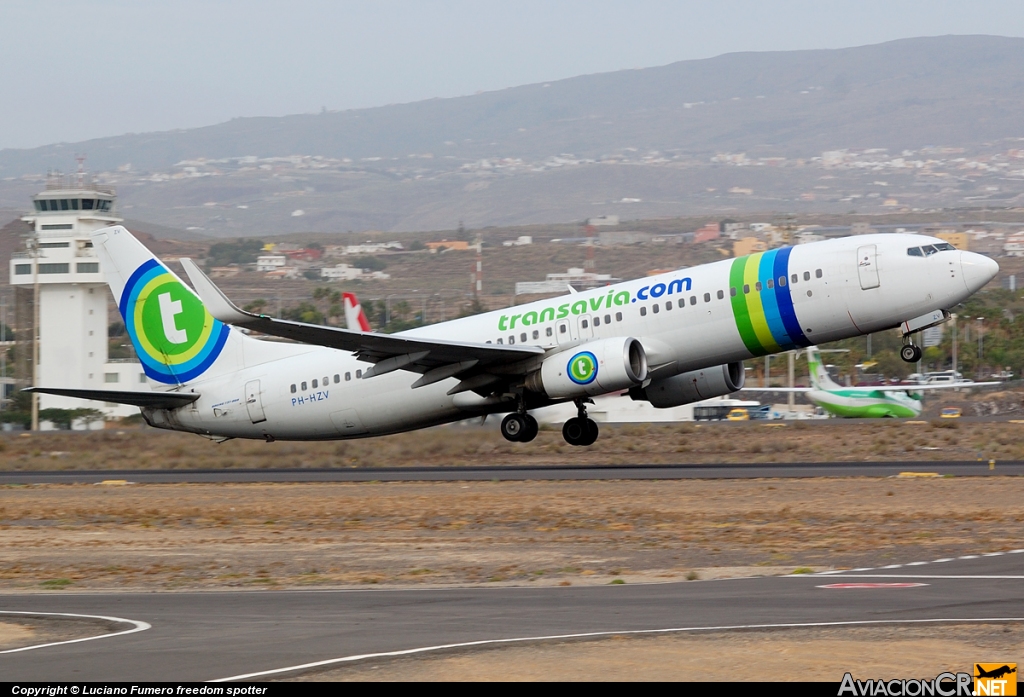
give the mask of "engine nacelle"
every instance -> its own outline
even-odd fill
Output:
[[[655,408],[668,408],[729,394],[743,388],[745,377],[743,362],[735,362],[706,369],[691,371],[653,382],[645,388],[636,387],[630,390],[630,397],[636,401],[649,401]]]
[[[646,354],[641,343],[633,337],[617,337],[594,341],[551,355],[545,359],[540,369],[526,376],[526,388],[554,399],[573,398],[607,393],[637,386],[647,378],[648,370]]]

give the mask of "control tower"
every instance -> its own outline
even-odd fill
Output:
[[[10,261],[10,279],[13,286],[37,293],[38,323],[38,369],[34,382],[40,386],[89,389],[148,390],[141,366],[138,362],[108,362],[108,307],[111,297],[89,236],[92,231],[122,222],[113,212],[116,196],[113,189],[96,186],[80,173],[70,177],[58,175],[50,178],[45,190],[33,197],[34,212],[21,218],[33,227],[27,238],[24,251],[16,253]],[[101,410],[110,418],[138,414],[137,408],[44,394],[39,396],[39,408],[93,408]]]

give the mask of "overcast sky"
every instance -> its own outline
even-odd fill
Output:
[[[362,2],[335,0],[166,0],[160,3],[131,0],[1,0],[0,11],[0,148],[27,147],[113,135],[209,125],[240,116],[276,115],[371,106],[472,93],[584,74],[658,65],[732,52],[850,47],[908,37],[959,34],[1024,35],[1024,3],[1019,0],[715,0],[509,0],[377,0]]]

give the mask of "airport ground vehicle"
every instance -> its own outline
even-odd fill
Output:
[[[751,417],[746,408],[735,408],[730,410],[726,417],[727,421],[749,421]]]
[[[912,335],[947,319],[948,310],[984,286],[999,271],[996,262],[925,236],[900,234],[865,235],[780,248],[427,326],[392,335],[307,324],[244,311],[233,304],[189,258],[181,262],[195,290],[189,288],[124,228],[118,225],[92,232],[91,239],[151,387],[149,393],[60,386],[34,386],[33,391],[136,405],[151,426],[194,433],[217,439],[324,440],[365,437],[407,431],[492,413],[503,413],[502,434],[510,441],[527,442],[537,435],[531,408],[572,401],[579,412],[562,430],[567,443],[586,446],[597,438],[597,426],[585,409],[591,396],[625,390],[631,398],[667,408],[732,393],[743,386],[743,359],[902,326],[910,359],[920,354]],[[263,341],[238,329],[289,339],[296,343]],[[921,256],[922,243],[934,252]]]
[[[955,418],[959,418],[962,414],[961,409],[956,407],[944,407],[940,412],[940,418],[949,419]]]

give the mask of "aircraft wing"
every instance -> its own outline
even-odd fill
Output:
[[[130,405],[134,406],[161,409],[172,409],[184,406],[197,400],[201,396],[196,393],[131,391],[97,390],[62,388],[28,387],[23,392],[48,394],[69,397]]]
[[[420,387],[452,377],[463,378],[463,384],[453,390],[462,391],[489,384],[486,380],[490,373],[507,374],[521,374],[524,370],[515,366],[525,360],[544,355],[544,348],[529,345],[512,346],[470,343],[389,335],[371,332],[359,332],[338,328],[278,319],[245,311],[234,305],[191,259],[181,258],[181,262],[200,298],[213,317],[225,323],[306,344],[322,346],[352,352],[361,360],[374,363],[374,367],[363,373],[363,379],[401,369],[424,374],[412,387]]]

